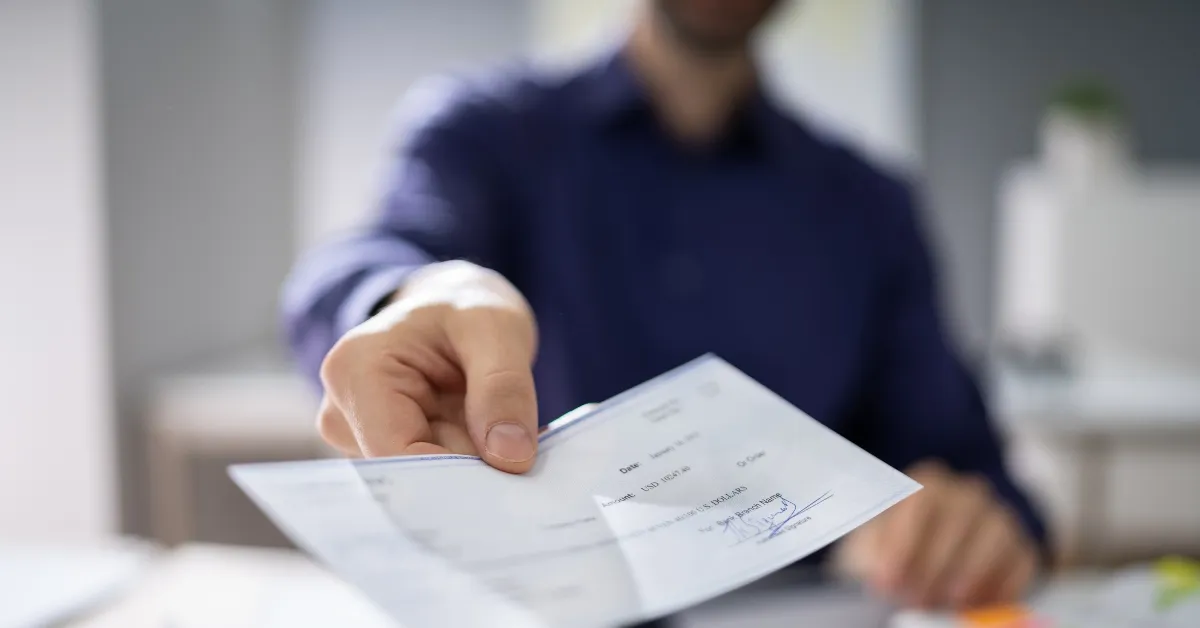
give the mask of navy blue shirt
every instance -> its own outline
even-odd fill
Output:
[[[526,296],[537,316],[540,338],[535,374],[542,423],[586,402],[600,401],[707,352],[714,352],[810,414],[891,465],[902,469],[921,459],[938,458],[957,469],[983,474],[1020,515],[1035,538],[1043,539],[1042,525],[1003,467],[1001,449],[975,383],[950,346],[940,317],[930,258],[908,188],[836,143],[820,138],[775,105],[764,89],[743,107],[718,140],[702,148],[684,146],[665,131],[621,54],[613,54],[590,68],[565,76],[526,70],[499,73],[482,80],[434,81],[412,93],[403,138],[397,141],[386,194],[367,231],[313,252],[298,266],[285,289],[284,308],[290,343],[312,376],[339,335],[362,321],[413,269],[438,260],[467,259],[502,273]]]

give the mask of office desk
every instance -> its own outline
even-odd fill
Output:
[[[399,628],[354,589],[323,570],[297,551],[206,545],[188,545],[166,554],[141,576],[130,592],[85,618],[64,625],[73,628],[273,628]],[[896,610],[864,594],[856,585],[825,581],[810,570],[783,570],[736,591],[683,612],[669,621],[669,628],[731,628],[750,625],[761,628],[824,626],[843,628],[889,628]],[[1094,607],[1097,591],[1112,591],[1110,576],[1100,571],[1060,577],[1033,594],[1030,605],[1047,612]],[[1123,625],[1176,627],[1176,623],[1147,623],[1143,618]],[[920,626],[938,626],[943,624],[918,622]],[[1198,625],[1185,618],[1183,627]],[[1130,606],[1117,602],[1124,613]]]
[[[107,542],[73,545],[26,543],[0,543],[0,628],[18,628],[56,625],[100,608],[129,589],[154,559],[157,547],[135,540],[115,539]]]
[[[758,628],[792,628],[808,626],[820,626],[854,628],[886,627],[895,610],[890,605],[868,596],[855,584],[829,582],[811,571],[799,570],[786,570],[772,575],[748,586],[686,611],[672,621],[671,627],[686,628],[739,628],[752,625]]]
[[[157,563],[145,572],[131,592],[89,616],[67,625],[73,628],[312,628],[333,626],[351,628],[397,628],[353,588],[326,572],[296,551],[193,544],[165,554]]]
[[[279,628],[398,628],[355,590],[295,551],[208,545],[187,545],[164,555],[157,564],[144,573],[130,593],[102,607],[99,611],[66,625],[72,628]],[[830,585],[814,578],[811,572],[784,571],[681,614],[670,622],[671,628],[720,628],[742,626],[753,617],[753,625],[767,628],[804,625],[872,628],[885,625],[890,609],[863,596],[855,587]]]
[[[219,460],[309,459],[327,455],[329,450],[322,445],[314,424],[318,403],[311,388],[282,357],[265,350],[256,350],[205,366],[163,375],[154,382],[145,402],[152,532],[157,540],[172,546],[200,539],[197,506],[204,494],[212,495],[219,488],[202,482],[194,463],[207,457]],[[236,533],[261,522],[261,513],[247,508],[230,514],[231,528],[221,540],[228,542],[254,542]]]

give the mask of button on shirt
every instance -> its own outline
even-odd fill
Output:
[[[676,141],[663,127],[622,55],[614,54],[568,76],[520,68],[473,80],[437,80],[413,90],[394,152],[385,196],[365,232],[313,252],[300,262],[285,288],[284,307],[289,341],[313,380],[324,356],[341,334],[363,321],[416,267],[440,260],[467,259],[502,273],[526,296],[537,316],[540,338],[535,374],[542,423],[582,404],[602,400],[707,352],[716,353],[814,417],[901,470],[922,458],[939,458],[954,468],[985,475],[1038,539],[1044,538],[1041,522],[1004,469],[1000,447],[975,383],[949,345],[939,315],[933,272],[908,188],[837,144],[820,137],[776,106],[764,89],[749,100],[715,141],[697,148]]]

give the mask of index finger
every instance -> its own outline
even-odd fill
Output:
[[[395,365],[383,365],[383,352],[373,352],[365,358],[358,357],[353,346],[335,347],[327,359],[328,364],[322,374],[328,396],[343,414],[355,440],[365,458],[432,453],[442,453],[444,449],[432,444],[432,434],[427,416],[422,406],[421,397],[429,393],[429,387],[419,375],[414,373],[398,374]],[[397,378],[407,381],[398,386]]]
[[[427,417],[417,402],[409,397],[389,391],[382,387],[368,385],[357,398],[357,411],[347,413],[348,421],[361,450],[367,458],[408,455],[449,454],[449,450],[433,443],[433,436]]]

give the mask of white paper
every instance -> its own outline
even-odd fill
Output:
[[[376,460],[300,462],[232,467],[231,474],[283,530],[407,626],[605,626],[644,620],[668,614],[748,583],[816,551],[919,489],[916,483],[824,427],[720,359],[708,355],[553,426],[542,435],[534,470],[521,476],[502,473],[469,456],[427,456]]]
[[[138,578],[153,559],[152,547],[132,542],[119,542],[97,547],[85,547],[0,544],[0,628],[25,628],[56,625],[89,610],[118,594]]]

